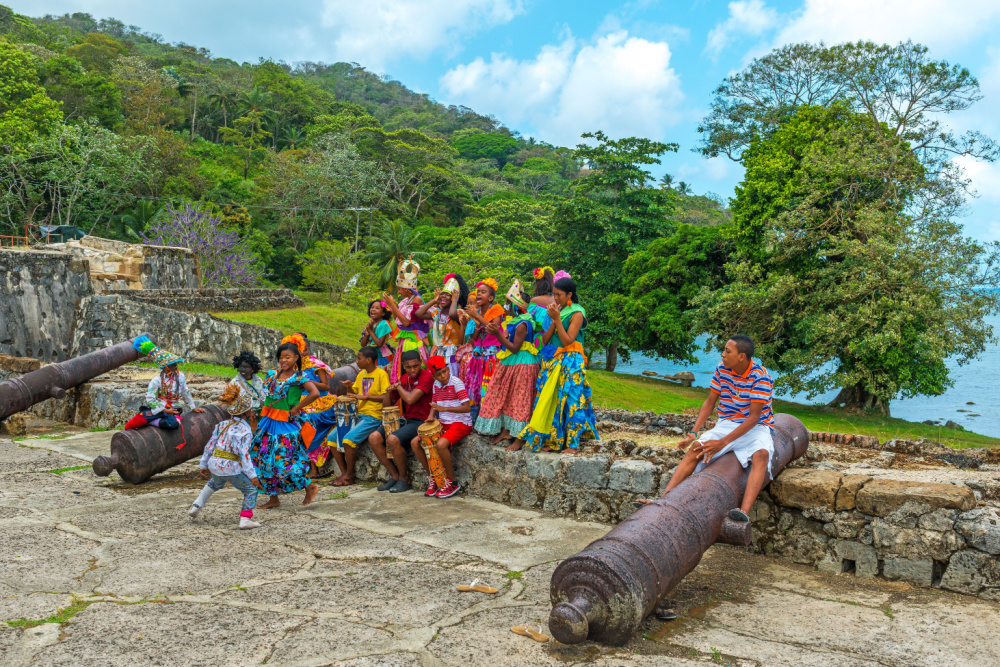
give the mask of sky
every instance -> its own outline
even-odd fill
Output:
[[[910,38],[929,47],[931,56],[967,67],[979,80],[984,98],[971,109],[947,120],[956,131],[977,130],[1000,139],[1000,0],[684,0],[638,0],[622,3],[588,0],[285,0],[281,4],[256,0],[173,0],[166,4],[117,0],[0,0],[20,13],[35,16],[87,11],[96,18],[112,17],[162,35],[165,40],[208,48],[215,56],[255,63],[260,56],[284,61],[353,62],[393,78],[445,104],[460,104],[496,117],[513,130],[557,145],[576,146],[582,132],[600,130],[615,138],[634,135],[681,144],[678,153],[666,155],[655,176],[666,172],[692,185],[695,192],[731,196],[742,175],[741,167],[725,158],[705,159],[694,151],[701,139],[697,129],[721,80],[776,47],[801,41],[835,43],[864,39],[893,44]],[[968,160],[961,163],[977,194],[963,220],[968,235],[983,241],[1000,241],[1000,165]]]

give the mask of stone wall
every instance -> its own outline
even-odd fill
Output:
[[[280,331],[256,325],[225,320],[205,313],[187,313],[134,300],[121,295],[89,296],[81,300],[75,316],[77,325],[73,333],[72,352],[75,357],[148,332],[155,333],[159,345],[194,362],[229,365],[233,357],[243,350],[253,351],[267,368],[273,364],[273,356],[283,336]],[[357,351],[319,341],[309,341],[313,353],[333,368],[354,363]]]
[[[147,303],[185,312],[226,312],[249,311],[302,307],[305,303],[289,289],[164,289],[122,290],[112,289],[102,292],[106,294],[120,295],[132,300]]]
[[[79,240],[37,246],[44,249],[67,254],[87,263],[94,293],[99,293],[103,290],[150,289],[196,289],[200,287],[200,271],[196,257],[190,249],[182,248],[134,244],[91,236],[86,236]]]
[[[87,263],[69,254],[29,249],[2,249],[0,253],[0,353],[21,357],[32,357],[47,361],[63,361],[70,356],[71,331],[74,323],[74,311],[78,300],[92,293]]]
[[[860,577],[876,576],[1000,600],[1000,512],[994,501],[979,501],[973,489],[965,485],[873,478],[867,475],[843,474],[835,470],[786,469],[761,496],[752,513],[755,546],[765,554],[781,557],[836,573],[851,572]]]

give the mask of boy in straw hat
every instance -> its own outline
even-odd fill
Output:
[[[223,489],[228,482],[244,495],[240,514],[239,529],[253,529],[259,527],[259,523],[251,520],[256,503],[258,492],[262,487],[256,470],[249,457],[249,448],[257,421],[250,394],[241,390],[240,386],[229,384],[220,398],[220,403],[225,406],[232,417],[216,426],[206,446],[199,464],[201,476],[209,480],[188,512],[192,520],[196,518],[213,493]]]
[[[178,368],[178,364],[186,359],[157,346],[147,336],[140,336],[133,341],[133,346],[140,354],[144,354],[160,368],[160,373],[149,382],[144,405],[140,407],[140,412],[125,425],[125,430],[148,425],[166,429],[175,429],[180,427],[182,404],[187,406],[192,412],[201,413],[205,409],[195,407],[194,400],[188,388],[184,374]]]

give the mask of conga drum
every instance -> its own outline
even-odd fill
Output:
[[[420,443],[425,453],[432,476],[438,488],[444,488],[447,482],[443,464],[438,454],[436,446],[436,442],[440,437],[443,432],[443,428],[440,422],[436,420],[425,422],[425,423],[418,427],[418,436],[420,439]]]
[[[382,415],[384,430],[387,443],[388,435],[398,430],[401,426],[401,414],[399,406],[391,406],[382,408]],[[386,449],[387,457],[392,460],[391,450],[387,445]]]
[[[349,396],[338,396],[335,405],[335,413],[337,421],[337,448],[339,452],[344,452],[343,438],[354,426],[356,422],[357,412],[357,399]]]

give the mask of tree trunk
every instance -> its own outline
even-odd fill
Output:
[[[884,401],[875,395],[868,392],[860,385],[843,388],[833,400],[828,405],[832,407],[838,407],[842,404],[848,408],[855,408],[867,411],[876,411],[887,416],[891,416],[890,413],[889,401]]]
[[[195,132],[196,119],[197,111],[197,89],[195,89],[194,94],[193,107],[191,123],[191,130],[189,139],[189,143],[193,143]]]
[[[607,349],[605,370],[611,372],[615,370],[618,360],[618,341],[612,341],[609,345]]]

